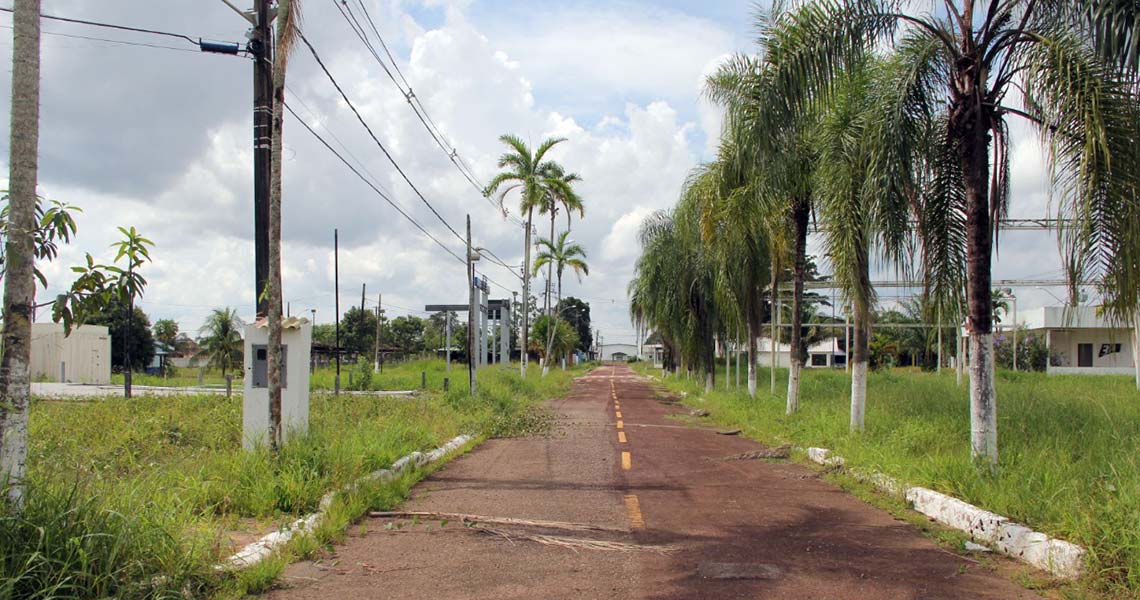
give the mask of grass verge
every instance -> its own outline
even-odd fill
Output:
[[[568,390],[573,371],[519,379],[517,369],[493,367],[481,370],[477,397],[470,399],[466,385],[457,381],[449,393],[429,392],[410,399],[320,394],[312,396],[310,435],[290,442],[276,460],[266,452],[241,452],[241,401],[212,395],[165,397],[110,398],[91,402],[34,401],[30,414],[28,502],[23,516],[0,515],[0,598],[165,598],[237,594],[258,589],[257,581],[271,581],[275,563],[285,564],[290,555],[229,579],[219,578],[212,567],[232,552],[235,547],[315,509],[322,495],[388,465],[410,451],[431,449],[463,432],[494,436],[521,435],[541,427],[542,419],[534,417],[538,402]],[[421,474],[341,497],[315,539],[320,543],[367,510],[393,507]],[[302,552],[307,542],[298,539],[289,552]]]
[[[802,378],[800,412],[785,416],[786,370],[779,370],[775,396],[769,394],[769,371],[760,368],[758,397],[751,400],[743,390],[724,390],[722,369],[716,391],[705,395],[702,382],[673,376],[662,381],[669,391],[685,391],[688,404],[709,410],[717,424],[742,428],[747,435],[764,442],[826,447],[844,457],[850,465],[880,471],[914,485],[929,487],[1006,516],[1038,530],[1081,545],[1090,550],[1087,575],[1081,585],[1113,597],[1140,597],[1140,445],[1140,398],[1130,377],[1048,376],[1040,373],[997,372],[1000,466],[995,472],[975,467],[969,453],[969,406],[967,386],[957,387],[953,371],[940,374],[901,369],[870,373],[865,433],[849,433],[849,379],[843,371],[806,369]],[[638,367],[643,373],[661,375],[643,365]]]

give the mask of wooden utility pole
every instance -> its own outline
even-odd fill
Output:
[[[338,229],[334,228],[334,292],[335,298],[334,302],[335,318],[335,353],[336,369],[334,387],[334,394],[339,396],[340,384],[341,360],[340,355],[340,333],[339,320],[340,316],[339,305],[339,252]]]
[[[274,17],[269,0],[254,0],[254,26],[251,32],[249,47],[254,59],[254,171],[255,287],[256,315],[267,316],[269,299],[265,293],[269,274],[269,208],[271,184],[271,157],[273,108],[272,104],[273,90],[273,35],[271,25]]]
[[[382,294],[378,293],[378,297],[376,313],[376,325],[374,349],[374,361],[375,367],[378,371],[380,367],[380,350],[381,326],[381,320],[383,312],[382,307]]]
[[[469,378],[469,392],[471,397],[475,397],[476,389],[475,361],[476,356],[475,341],[475,324],[477,320],[476,309],[476,291],[474,278],[473,252],[471,238],[471,223],[469,213],[466,218],[467,266],[467,280],[469,292],[469,301],[467,337],[467,351]]]

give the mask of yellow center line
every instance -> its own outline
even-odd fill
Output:
[[[619,411],[615,411],[616,418],[621,419],[623,418],[622,413]]]
[[[632,466],[631,461],[631,453],[627,451],[623,451],[621,457],[622,455],[622,466],[623,470],[630,470]]]
[[[618,437],[619,443],[627,443],[627,440],[626,435],[624,431],[619,431],[618,433]]]
[[[616,428],[619,429],[623,429],[623,427],[624,425],[622,420],[618,420],[616,424]]]
[[[645,529],[644,517],[641,512],[638,499],[636,495],[625,495],[624,498],[631,529]]]

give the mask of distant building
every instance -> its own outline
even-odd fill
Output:
[[[832,367],[841,368],[845,366],[847,356],[844,350],[844,340],[840,338],[828,337],[809,346],[808,351],[808,357],[804,367],[813,368],[825,368]],[[759,366],[768,367],[772,364],[772,349],[771,340],[767,338],[760,338],[757,342],[757,361]],[[779,343],[776,348],[776,365],[780,368],[788,368],[790,364],[790,343]]]
[[[600,360],[605,361],[611,361],[624,362],[633,357],[639,357],[637,344],[619,344],[602,344],[598,351]]]
[[[1101,308],[1093,306],[1061,307],[1052,306],[1024,312],[1021,321],[1029,331],[1044,335],[1051,359],[1047,368],[1048,374],[1110,374],[1135,375],[1133,330],[1125,324],[1113,321],[1099,314]]]
[[[109,384],[111,379],[111,342],[108,328],[104,326],[85,325],[72,329],[71,334],[66,336],[62,324],[52,323],[32,323],[32,330],[30,368],[32,380],[93,384]]]

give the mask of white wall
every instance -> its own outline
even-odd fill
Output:
[[[1061,368],[1073,368],[1077,373],[1084,370],[1078,367],[1078,345],[1085,343],[1092,344],[1093,369],[1098,370],[1107,369],[1111,372],[1131,373],[1133,365],[1131,335],[1129,329],[1075,329],[1050,331],[1049,342],[1051,353],[1061,357]],[[1121,351],[1100,356],[1102,347],[1107,344],[1109,351],[1113,350],[1118,343]]]
[[[84,325],[73,329],[70,335],[65,337],[62,324],[52,323],[33,323],[32,327],[31,354],[30,366],[32,380],[43,379],[54,382],[60,382],[61,366],[66,382],[90,384],[109,384],[111,377],[111,344],[107,326]]]

